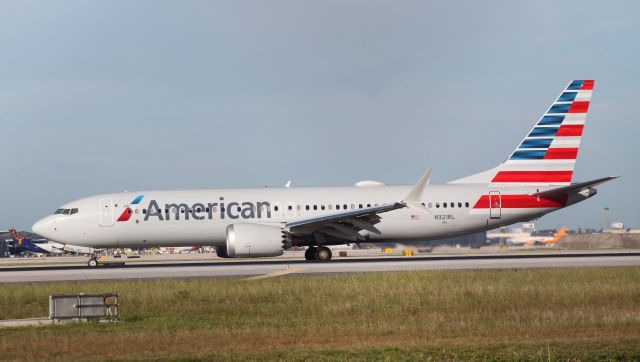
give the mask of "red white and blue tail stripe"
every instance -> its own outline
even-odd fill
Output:
[[[574,80],[565,89],[504,163],[494,169],[456,181],[452,183],[479,183],[546,186],[553,185],[570,185],[572,178],[576,159],[594,84],[594,80]]]

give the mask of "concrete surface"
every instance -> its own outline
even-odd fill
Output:
[[[623,253],[603,253],[583,252],[577,253],[551,254],[547,253],[529,254],[470,255],[363,258],[338,258],[329,262],[308,262],[298,259],[275,259],[242,261],[230,260],[207,262],[171,263],[167,264],[153,263],[142,263],[124,266],[105,267],[90,269],[84,266],[68,265],[64,266],[16,267],[10,268],[4,267],[0,269],[0,283],[73,281],[92,280],[172,278],[221,277],[247,277],[277,273],[293,275],[310,274],[420,270],[474,270],[497,269],[548,268],[592,267],[640,266],[640,253],[629,252]]]

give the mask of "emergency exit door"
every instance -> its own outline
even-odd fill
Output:
[[[490,219],[500,219],[501,217],[502,201],[501,197],[501,193],[498,191],[489,191],[489,203]]]

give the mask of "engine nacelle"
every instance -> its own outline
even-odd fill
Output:
[[[227,255],[230,257],[258,257],[277,256],[282,255],[284,250],[283,235],[280,227],[276,226],[247,223],[238,223],[227,226],[226,231],[227,239],[226,237]]]

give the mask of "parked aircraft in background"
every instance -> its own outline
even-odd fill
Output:
[[[284,249],[296,246],[309,246],[305,254],[307,260],[331,260],[331,250],[326,246],[364,242],[398,242],[440,239],[474,233],[534,219],[585,200],[597,194],[594,187],[616,177],[606,177],[580,183],[571,183],[594,80],[575,80],[569,84],[504,162],[495,168],[441,185],[429,185],[431,170],[426,171],[414,186],[388,186],[379,182],[365,181],[350,187],[303,187],[154,191],[106,194],[76,200],[62,206],[53,214],[33,224],[33,232],[56,241],[99,248],[135,248],[168,245],[180,246],[215,245],[219,257],[256,257],[281,255]],[[97,265],[96,259],[90,259],[89,266]]]
[[[10,229],[8,235],[12,238],[7,240],[9,246],[9,250],[12,255],[25,254],[59,255],[65,254],[90,255],[94,253],[93,248],[84,246],[68,245],[63,244],[40,238],[41,239],[34,239],[25,237],[15,229]]]
[[[521,228],[516,228],[511,230],[504,228],[502,228],[488,232],[486,235],[487,240],[493,242],[497,241],[509,245],[521,246],[528,245],[551,245],[556,243],[566,235],[567,229],[565,225],[557,232],[552,237],[546,236],[533,235],[534,231],[535,231],[532,223],[524,223]]]
[[[33,240],[22,235],[14,229],[9,230],[10,239],[8,239],[9,251],[11,255],[26,254],[60,254],[63,252],[56,249],[44,239],[38,240]]]
[[[184,247],[163,247],[159,248],[159,252],[162,254],[176,254],[193,253],[197,252],[202,248],[199,246],[188,246]]]

